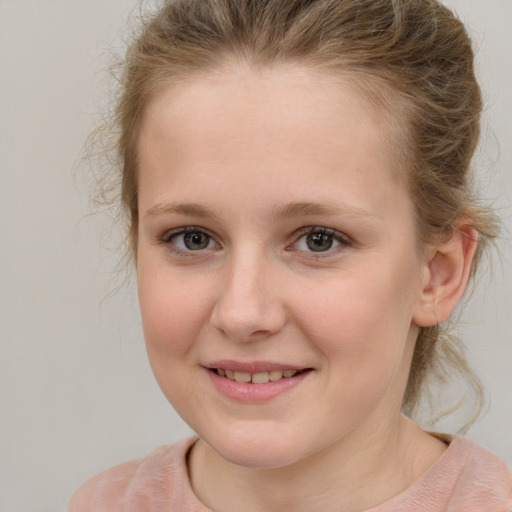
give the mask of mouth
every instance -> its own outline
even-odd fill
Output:
[[[209,368],[209,370],[219,376],[229,380],[244,383],[249,383],[257,385],[280,381],[286,379],[291,379],[311,370],[311,368],[299,369],[283,369],[285,370],[278,369],[266,371],[260,371],[253,373],[242,371],[237,371],[227,368]]]
[[[311,367],[305,367],[288,363],[282,363],[267,361],[256,361],[246,362],[230,360],[218,360],[203,367],[211,377],[210,381],[218,392],[225,397],[238,403],[267,403],[281,396],[290,396],[289,393],[294,393],[293,389],[302,389],[303,383],[309,381],[309,376],[316,370]]]

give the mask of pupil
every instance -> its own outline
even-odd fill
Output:
[[[331,248],[333,243],[332,236],[327,234],[321,233],[314,233],[307,236],[307,242],[308,246],[312,251],[316,252],[320,252],[325,251]]]
[[[184,237],[184,242],[186,247],[191,250],[198,250],[203,249],[207,247],[209,242],[209,238],[207,234],[196,232],[187,233]]]

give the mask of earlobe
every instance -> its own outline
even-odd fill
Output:
[[[478,243],[478,234],[475,228],[461,221],[441,242],[434,246],[426,263],[426,276],[420,298],[413,316],[413,322],[420,327],[427,327],[445,321],[455,309],[463,296],[468,284],[472,263]]]

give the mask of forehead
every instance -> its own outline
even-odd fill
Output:
[[[265,176],[276,182],[282,178],[291,187],[294,174],[311,183],[320,177],[323,185],[336,177],[331,171],[336,170],[345,175],[345,180],[362,181],[366,186],[385,177],[396,184],[400,181],[395,148],[398,137],[396,123],[387,112],[358,91],[353,79],[288,64],[259,69],[241,66],[195,75],[175,86],[170,86],[153,97],[145,111],[139,143],[140,183],[157,180],[192,179],[194,175],[210,176],[213,171],[233,181],[242,180],[240,186],[249,185],[249,177]]]
[[[237,123],[240,129],[244,125],[254,130],[261,128],[260,134],[271,134],[273,128],[282,134],[281,128],[295,125],[294,135],[298,138],[302,135],[306,137],[311,135],[310,126],[321,124],[324,132],[335,130],[337,124],[345,122],[355,123],[358,116],[357,130],[363,132],[368,140],[378,143],[385,139],[394,147],[393,141],[400,138],[399,120],[390,113],[389,105],[384,109],[385,102],[374,101],[379,88],[389,101],[389,88],[386,92],[376,78],[375,87],[371,87],[371,78],[348,72],[329,72],[319,69],[291,64],[257,67],[241,63],[194,73],[187,78],[165,88],[153,95],[144,112],[142,124],[141,150],[145,144],[144,137],[150,130],[154,133],[160,127],[167,129],[174,123],[182,136],[200,142],[201,129],[207,125],[216,125],[219,138],[224,133],[220,130],[226,122]],[[398,97],[394,97],[396,105],[398,113]]]

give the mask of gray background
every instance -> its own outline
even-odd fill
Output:
[[[0,512],[42,512],[63,510],[73,490],[88,477],[113,464],[148,453],[160,444],[173,442],[190,432],[173,412],[154,383],[144,351],[133,281],[111,298],[105,298],[115,284],[115,255],[100,242],[109,239],[108,218],[88,215],[88,200],[80,179],[75,179],[73,171],[85,138],[92,127],[106,88],[102,71],[106,64],[105,49],[122,44],[116,38],[136,0],[0,0],[0,419]],[[452,0],[445,2],[456,9],[469,26],[478,50],[478,68],[486,99],[483,140],[477,161],[486,185],[486,196],[494,200],[510,232],[512,207],[512,115],[512,0]],[[512,248],[509,234],[501,245],[502,258],[495,261],[493,284],[485,276],[465,314],[462,332],[490,398],[487,415],[468,433],[470,437],[512,463],[512,306],[510,289],[512,282]]]

